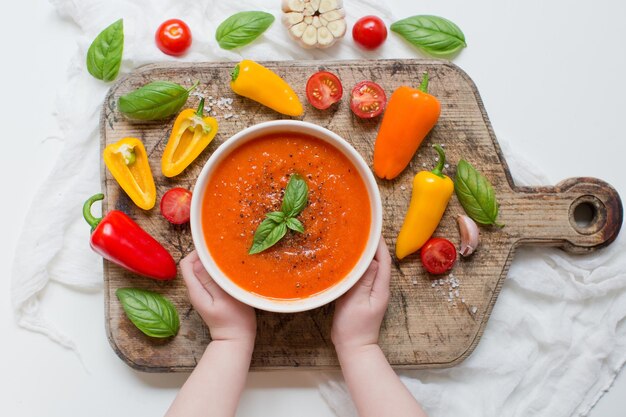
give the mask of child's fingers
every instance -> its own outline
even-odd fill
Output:
[[[348,293],[350,297],[362,297],[369,298],[375,279],[377,273],[379,268],[378,262],[373,259],[369,266],[363,275],[355,285],[351,289]]]
[[[219,299],[224,299],[227,295],[223,290],[213,279],[206,270],[199,259],[196,259],[193,264],[193,271],[198,280],[209,294],[211,295],[214,300]]]
[[[381,238],[375,255],[375,259],[378,263],[378,273],[377,273],[372,286],[372,294],[375,296],[379,296],[383,298],[389,295],[389,287],[391,275],[391,257],[383,236]]]
[[[186,257],[180,261],[181,272],[191,300],[192,304],[203,304],[207,302],[213,303],[213,299],[210,293],[205,289],[203,285],[196,276],[194,270],[194,263],[199,260],[195,250]]]

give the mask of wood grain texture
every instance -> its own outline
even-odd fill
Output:
[[[308,76],[322,68],[336,73],[344,83],[345,96],[339,105],[326,111],[319,111],[306,104],[302,119],[328,128],[348,140],[371,166],[374,140],[381,119],[361,120],[352,115],[348,103],[349,91],[356,82],[366,79],[377,81],[389,94],[401,85],[418,85],[424,70],[430,74],[430,92],[441,100],[442,117],[406,170],[393,181],[379,181],[384,210],[383,234],[391,250],[410,200],[412,177],[420,170],[434,168],[436,153],[430,148],[433,143],[445,144],[449,165],[446,174],[454,178],[456,163],[463,157],[487,176],[494,186],[501,206],[500,219],[505,228],[481,227],[481,246],[473,256],[459,261],[452,272],[461,285],[452,288],[448,275],[432,282],[415,254],[400,262],[394,259],[390,304],[381,331],[380,344],[391,364],[397,368],[426,368],[451,366],[464,360],[477,346],[517,247],[521,245],[557,246],[574,253],[585,253],[605,246],[616,238],[622,223],[622,205],[619,196],[610,185],[593,178],[569,179],[554,187],[518,187],[514,185],[475,85],[465,73],[449,62],[430,60],[380,60],[376,61],[310,62],[269,62],[265,64],[287,80],[305,103],[304,88]],[[159,199],[170,187],[179,186],[191,189],[203,165],[218,145],[237,132],[256,123],[281,118],[277,113],[231,92],[229,85],[231,63],[179,64],[146,65],[117,82],[106,97],[101,118],[101,147],[127,136],[135,136],[143,141],[149,154]],[[106,325],[110,342],[119,356],[135,369],[155,372],[190,371],[210,340],[210,333],[189,303],[181,277],[171,282],[158,282],[134,276],[117,266],[104,261]],[[161,174],[160,159],[170,133],[172,120],[157,122],[132,122],[123,118],[117,110],[117,97],[154,80],[169,80],[189,87],[196,79],[200,81],[198,92],[208,98],[228,97],[233,99],[232,110],[214,108],[220,127],[215,140],[183,174],[171,180]],[[332,368],[339,366],[329,337],[333,306],[329,305],[312,311],[291,315],[257,312],[258,332],[251,369]],[[181,316],[181,330],[175,338],[158,342],[144,336],[127,319],[114,293],[117,288],[130,286],[158,291],[173,300]],[[158,207],[146,213],[135,206],[119,187],[108,171],[102,166],[102,188],[106,195],[103,211],[118,209],[126,212],[161,242],[178,261],[193,249],[188,226],[172,226],[160,216]],[[447,237],[458,245],[459,239],[455,215],[464,212],[454,196],[435,235]],[[572,213],[579,204],[588,204],[596,214],[589,225],[577,226]],[[186,107],[196,108],[200,97],[192,95]]]

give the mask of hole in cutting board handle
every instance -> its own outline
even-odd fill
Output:
[[[593,204],[587,202],[583,202],[575,207],[573,212],[574,220],[577,226],[582,228],[586,228],[590,226],[595,220],[597,212]]]
[[[578,198],[571,204],[569,212],[569,218],[571,226],[579,233],[585,235],[590,235],[596,233],[602,229],[606,223],[607,213],[607,209],[603,202],[593,195],[585,195]]]

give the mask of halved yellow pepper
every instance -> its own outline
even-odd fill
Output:
[[[136,205],[144,210],[148,210],[154,207],[156,200],[156,188],[149,164],[146,150],[143,144],[139,139],[131,137],[126,137],[113,144],[108,145],[104,150],[103,156],[105,164],[117,182]]]
[[[420,249],[433,234],[441,220],[454,190],[454,182],[442,173],[445,163],[445,154],[439,145],[434,146],[439,155],[439,162],[433,171],[422,171],[414,176],[412,194],[410,205],[396,242],[396,255],[399,260]]]
[[[204,105],[204,98],[202,98],[197,110],[191,109],[183,110],[176,119],[169,139],[163,154],[161,165],[163,174],[167,177],[173,177],[179,174],[195,160],[214,138],[218,130],[218,123],[216,119],[211,117],[204,117],[203,113]]]

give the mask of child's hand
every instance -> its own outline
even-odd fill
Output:
[[[388,304],[390,294],[389,287],[391,272],[391,258],[383,237],[381,237],[374,259],[360,280],[344,295],[336,303],[331,333],[331,338],[337,350],[357,348],[378,343],[380,326]]]
[[[195,250],[180,262],[182,274],[187,287],[190,300],[193,306],[210,329],[211,339],[216,340],[226,340],[241,341],[253,344],[256,334],[256,318],[254,309],[236,300],[226,293],[210,276],[201,263]]]

